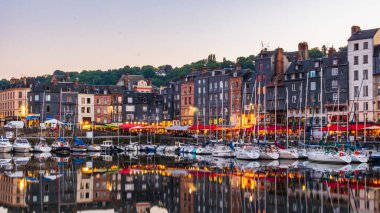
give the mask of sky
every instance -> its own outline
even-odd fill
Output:
[[[179,66],[205,58],[210,54],[215,54],[218,61],[224,58],[235,61],[238,56],[257,55],[263,46],[271,49],[282,47],[286,51],[295,51],[299,42],[307,41],[310,47],[320,47],[324,45],[338,47],[346,45],[352,25],[358,25],[363,29],[367,29],[380,27],[380,0],[317,0],[313,1],[301,0],[228,0],[79,0],[63,0],[59,1],[43,0],[0,0],[0,79],[5,78],[51,74],[54,70],[75,71],[100,69],[104,70],[132,66],[152,65],[157,66],[167,64]]]

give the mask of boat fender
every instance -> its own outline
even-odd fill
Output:
[[[344,153],[340,152],[342,153],[339,153],[340,158],[341,157],[344,156]]]

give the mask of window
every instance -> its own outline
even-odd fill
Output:
[[[332,80],[332,88],[337,88],[338,86],[338,81],[336,80]]]
[[[317,68],[319,67],[319,62],[318,61],[314,63],[314,67]]]
[[[337,101],[338,99],[338,94],[337,93],[333,93],[333,101]]]
[[[357,110],[355,111],[359,110],[359,106],[358,103],[354,103],[354,110]]]
[[[363,97],[368,97],[368,85],[364,85],[366,86],[363,86]]]
[[[295,84],[292,84],[292,91],[293,91],[297,90],[295,88]]]
[[[295,78],[295,74],[291,74],[291,79],[294,80]]]
[[[67,96],[66,98],[66,102],[71,103],[72,101],[72,97],[71,96]]]
[[[97,104],[100,104],[100,99],[98,97],[96,100]]]
[[[99,113],[100,115],[101,111],[98,107],[97,112],[98,115]]]
[[[49,202],[49,195],[45,195],[44,198],[44,202]]]
[[[48,85],[46,88],[46,91],[50,91],[50,87]]]
[[[311,82],[310,87],[311,92],[312,91],[316,90],[316,82]]]
[[[354,97],[359,97],[359,87],[358,86],[354,86]]]
[[[358,56],[354,56],[354,65],[358,65],[359,64],[359,60]]]
[[[146,112],[147,112],[147,106],[143,106],[143,111]]]
[[[122,103],[122,98],[123,97],[119,96],[118,96],[117,100],[118,98],[118,103]]]
[[[359,80],[358,71],[359,70],[355,70],[354,73],[354,81],[355,81]]]
[[[316,73],[313,69],[313,71],[310,71],[310,77],[316,77]]]
[[[292,96],[292,103],[296,103],[297,97],[298,96]]]
[[[380,95],[380,86],[378,86],[377,89],[377,95]]]
[[[339,72],[339,69],[337,68],[332,68],[332,70],[330,71],[332,71],[331,75],[333,76],[337,76]]]
[[[51,101],[51,97],[50,94],[49,94],[45,96],[45,100],[47,101]]]
[[[50,105],[46,105],[46,111],[47,113],[51,111],[51,109]]]
[[[91,108],[89,107],[87,107],[87,113],[91,113]]]
[[[354,51],[360,50],[359,49],[359,45],[360,44],[356,43],[354,45]]]
[[[363,102],[363,110],[368,111],[368,102]]]
[[[39,95],[35,95],[35,101],[39,101]],[[379,79],[380,79],[380,78],[379,77]]]
[[[368,80],[368,70],[363,70],[363,80]]]
[[[87,98],[87,104],[91,104],[91,98]]]
[[[128,103],[132,103],[133,101],[132,97],[128,97],[127,100]]]
[[[335,59],[333,61],[333,65],[337,65],[338,61],[339,60]]]
[[[19,92],[18,94],[18,98],[22,98],[22,92]]]
[[[368,49],[368,42],[364,42],[363,45],[363,49]]]
[[[85,113],[85,107],[81,107],[81,113]]]
[[[363,55],[363,64],[368,64],[368,55]]]

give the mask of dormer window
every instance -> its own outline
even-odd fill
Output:
[[[291,74],[291,79],[294,80],[295,78],[295,74]]]
[[[333,65],[337,65],[338,61],[339,60],[335,59],[333,61]]]
[[[103,94],[104,93],[106,95],[108,93],[107,90],[104,90]]]
[[[70,92],[71,90],[71,88],[67,88],[67,92]]]
[[[237,72],[234,72],[233,75],[233,77],[237,77]]]
[[[86,94],[90,93],[89,92],[88,89],[85,89],[84,92]]]
[[[99,90],[95,90],[95,94],[99,94]]]
[[[319,62],[315,62],[314,66],[316,67],[314,68],[318,68],[319,66]]]
[[[50,87],[48,86],[46,86],[46,91],[50,91]]]
[[[298,70],[299,68],[299,66],[297,64],[295,67],[295,70]]]

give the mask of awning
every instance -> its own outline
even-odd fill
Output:
[[[49,116],[49,115],[45,117],[45,120],[50,120],[54,118],[53,116]]]
[[[190,126],[189,129],[190,130],[201,130],[205,129],[205,126],[203,125],[192,125],[194,126]]]
[[[346,131],[347,129],[347,127],[345,126],[339,126],[337,127],[336,125],[332,125],[329,127],[326,126],[322,128],[322,131]]]
[[[26,118],[26,120],[39,120],[40,116],[39,114],[34,114],[36,115],[28,115]]]
[[[61,124],[59,125],[64,124],[62,122],[55,119],[52,119],[45,121],[45,124]]]
[[[187,131],[189,128],[189,126],[184,126],[176,125],[172,125],[174,126],[167,127],[166,130],[179,131]]]

